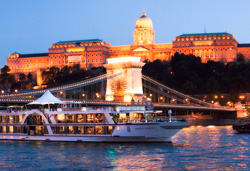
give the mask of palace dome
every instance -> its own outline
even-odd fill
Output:
[[[136,27],[135,25],[136,30],[138,28],[143,28],[152,29],[153,31],[153,25],[151,19],[148,17],[147,17],[145,12],[144,11],[142,15],[136,22]]]

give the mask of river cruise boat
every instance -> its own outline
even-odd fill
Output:
[[[180,131],[183,127],[187,126],[188,122],[183,120],[166,121],[157,119],[158,117],[159,111],[148,111],[144,110],[145,106],[122,106],[116,111],[112,111],[105,109],[93,109],[84,107],[80,108],[57,108],[56,110],[48,109],[40,109],[24,110],[16,106],[13,106],[8,108],[6,112],[0,112],[0,140],[25,140],[32,141],[30,140],[43,141],[67,141],[90,142],[171,142],[171,137]]]
[[[176,120],[172,121],[171,117],[168,121],[158,119],[158,115],[161,113],[160,111],[146,110],[144,105],[117,106],[114,108],[109,107],[96,109],[98,108],[81,107],[81,103],[76,107],[72,107],[72,103],[61,101],[51,94],[49,90],[45,90],[47,91],[38,99],[28,104],[29,105],[40,105],[40,108],[27,109],[27,107],[9,106],[6,111],[0,112],[0,140],[20,140],[53,141],[67,141],[90,142],[171,142],[171,138],[184,127],[187,126],[188,122],[184,120]]]

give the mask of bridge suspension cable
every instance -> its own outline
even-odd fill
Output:
[[[111,75],[105,74],[96,77],[81,81],[56,87],[47,89],[52,92],[62,91],[69,90],[77,88],[86,86],[97,83],[103,81],[107,80],[108,79],[116,77],[122,74],[122,72]],[[13,97],[22,96],[35,95],[44,93],[47,90],[45,89],[41,90],[35,90],[27,92],[19,93],[14,93],[10,94],[0,95],[0,97]]]
[[[160,89],[165,90],[168,92],[169,92],[168,94],[166,93],[164,91],[158,90],[149,86],[148,86],[145,84],[142,85],[146,87],[146,88],[151,89],[153,91],[157,91],[157,93],[161,94],[168,97],[173,98],[181,102],[181,101],[183,102],[182,98],[184,99],[188,99],[189,101],[200,105],[210,106],[214,105],[209,103],[208,103],[198,99],[192,97],[179,92],[160,83],[147,76],[143,75],[142,74],[142,79],[143,79],[155,85]],[[173,93],[172,94],[171,96],[169,93]]]

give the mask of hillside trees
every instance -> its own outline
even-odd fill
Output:
[[[175,89],[187,94],[206,94],[225,93],[229,93],[233,94],[238,93],[245,93],[250,91],[250,63],[244,62],[232,62],[225,64],[221,62],[209,61],[206,63],[202,63],[200,57],[196,57],[193,55],[187,55],[175,53],[170,62],[163,62],[158,60],[151,62],[147,61],[142,71],[145,75],[157,80],[162,83]]]

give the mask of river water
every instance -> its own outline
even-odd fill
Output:
[[[120,143],[83,143],[51,142],[32,142],[10,141],[0,141],[0,169],[3,170],[249,170],[250,166],[250,134],[234,134],[231,126],[221,127],[211,127],[192,127],[186,128],[179,132],[173,139],[173,143]]]

